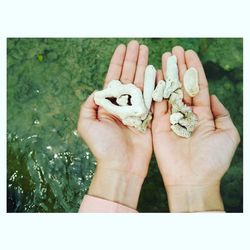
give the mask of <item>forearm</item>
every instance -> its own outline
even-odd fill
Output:
[[[103,166],[98,166],[89,188],[88,194],[92,196],[104,199],[118,203],[134,209],[136,209],[141,189],[144,179],[136,175],[131,174],[123,172],[113,169],[103,168]]]
[[[221,184],[217,183],[212,185],[196,186],[190,186],[192,185],[184,186],[169,186],[165,185],[166,187],[168,198],[169,208],[171,212],[194,212],[211,211],[209,212],[215,211],[219,211],[224,212],[224,207],[222,199],[220,193],[220,185]]]

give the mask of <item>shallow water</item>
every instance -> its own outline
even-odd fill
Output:
[[[77,135],[76,130],[79,108],[84,99],[95,89],[100,89],[108,67],[109,61],[116,46],[122,42],[127,43],[128,39],[8,39],[8,129],[7,133],[8,149],[8,172],[7,179],[8,201],[8,212],[76,212],[83,196],[87,190],[95,169],[95,160],[88,148]],[[228,109],[241,135],[243,130],[242,117],[243,112],[242,97],[243,90],[242,79],[242,39],[137,39],[150,47],[150,64],[160,67],[161,54],[175,45],[182,45],[186,49],[195,49],[201,57],[209,80],[211,94],[216,93]],[[222,182],[222,195],[227,211],[238,212],[243,211],[243,202],[242,185],[243,181],[242,158],[242,141],[233,160],[231,167]],[[143,186],[138,208],[142,212],[163,212],[168,211],[166,196],[160,175],[154,157],[150,165],[149,174]]]

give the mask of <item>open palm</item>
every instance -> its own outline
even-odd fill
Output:
[[[150,129],[149,128],[145,134],[139,132],[135,129],[123,125],[121,121],[94,103],[93,93],[82,106],[78,124],[78,132],[86,142],[96,158],[99,166],[107,168],[114,169],[126,173],[137,175],[143,178],[146,176],[150,159],[152,154],[152,138]],[[145,69],[148,63],[148,48],[142,44],[141,46],[135,41],[130,41],[127,47],[124,45],[119,45],[116,49],[111,60],[108,72],[105,80],[104,87],[112,80],[119,80],[123,83],[133,83],[142,90],[143,86]]]
[[[170,108],[166,101],[154,104],[154,117],[152,125],[153,143],[155,155],[166,186],[201,186],[212,185],[220,182],[220,180],[229,167],[232,158],[235,150],[240,140],[239,135],[232,121],[228,112],[215,96],[209,96],[208,85],[202,65],[196,53],[192,51],[185,52],[180,46],[173,48],[172,53],[177,57],[180,81],[182,82],[184,73],[187,68],[193,67],[198,70],[200,91],[196,97],[190,98],[184,91],[184,102],[192,107],[193,111],[198,117],[199,121],[197,127],[190,138],[182,138],[173,133],[170,127],[169,117],[170,115]],[[166,77],[162,73],[166,72],[166,62],[171,53],[167,51],[162,58],[162,71],[158,71],[157,75],[158,81]]]

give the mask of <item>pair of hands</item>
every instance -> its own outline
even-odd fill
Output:
[[[89,189],[88,194],[122,204],[132,208],[136,209],[142,184],[146,176],[153,149],[155,154],[168,196],[170,212],[219,211],[225,211],[220,193],[220,180],[229,167],[231,161],[240,139],[238,132],[231,119],[229,113],[217,97],[209,95],[208,84],[202,65],[196,53],[190,50],[185,52],[181,46],[175,46],[171,52],[167,52],[162,55],[162,70],[157,70],[157,82],[165,78],[167,60],[169,56],[176,55],[178,63],[179,77],[182,83],[184,73],[190,66],[198,70],[200,93],[192,99],[184,92],[184,102],[192,107],[199,120],[198,125],[191,137],[187,139],[176,136],[171,130],[169,121],[170,109],[167,100],[153,104],[153,117],[151,128],[144,134],[137,131],[136,129],[124,126],[119,119],[108,113],[102,108],[95,104],[92,93],[81,108],[78,124],[78,132],[88,145],[97,160],[97,169]],[[113,54],[105,81],[104,88],[110,80],[118,79],[125,84],[133,82],[138,87],[143,90],[144,74],[148,61],[148,49],[145,45],[141,45],[136,41],[130,41],[127,46],[119,45]]]

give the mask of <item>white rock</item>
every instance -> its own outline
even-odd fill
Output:
[[[191,66],[184,74],[183,80],[184,84],[184,87],[186,91],[190,97],[193,97],[197,95],[199,91],[198,77],[198,73],[196,69],[192,67]]]

